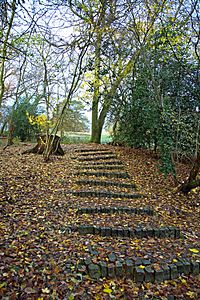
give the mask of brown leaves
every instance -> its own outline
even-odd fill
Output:
[[[128,182],[137,182],[138,190],[149,197],[138,199],[85,198],[73,197],[67,192],[72,190],[85,189],[86,185],[78,186],[75,182],[78,178],[73,175],[74,161],[70,160],[70,154],[76,146],[72,145],[68,149],[66,156],[58,160],[53,158],[50,164],[44,164],[41,157],[34,155],[23,157],[16,155],[16,149],[9,148],[10,154],[1,151],[0,162],[0,176],[6,179],[8,197],[12,197],[12,201],[0,201],[1,233],[0,272],[0,297],[11,299],[44,299],[102,299],[130,299],[149,298],[154,295],[163,299],[169,295],[183,295],[184,299],[198,299],[198,287],[200,282],[198,277],[183,277],[173,281],[156,284],[148,283],[137,285],[132,281],[123,278],[115,279],[101,279],[97,282],[92,280],[86,275],[80,277],[80,272],[86,272],[83,266],[77,267],[83,257],[91,257],[94,264],[101,260],[108,262],[113,259],[112,254],[123,259],[126,257],[152,259],[159,269],[162,260],[172,262],[181,256],[198,258],[200,249],[198,243],[200,217],[199,208],[191,205],[199,195],[191,195],[187,200],[185,196],[173,195],[173,187],[170,179],[165,180],[157,171],[155,159],[145,153],[138,150],[109,147],[113,152],[117,151],[120,159],[126,162],[125,166],[133,177]],[[136,239],[119,239],[95,236],[82,236],[77,233],[68,234],[64,229],[69,224],[74,225],[83,223],[110,226],[118,225],[126,227],[140,224],[159,225],[177,225],[186,233],[187,239],[173,240],[168,238],[160,240],[152,238]],[[135,207],[152,206],[157,213],[153,216],[122,214],[89,214],[77,215],[76,211],[78,206],[107,205],[113,205]],[[94,187],[90,188],[100,191],[105,190],[115,192],[128,192],[128,188],[108,187]],[[180,166],[180,174],[185,172],[185,166]],[[127,179],[117,179],[118,182],[127,182]],[[0,193],[4,192],[4,189],[0,189]],[[100,179],[106,181],[107,177]]]

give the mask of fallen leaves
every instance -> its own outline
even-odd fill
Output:
[[[194,248],[190,248],[189,251],[191,251],[191,252],[196,254],[199,253],[199,250],[198,250]]]
[[[114,279],[102,279],[97,282],[92,280],[86,275],[80,275],[76,268],[80,258],[90,256],[95,263],[101,260],[109,261],[111,252],[122,258],[135,256],[153,261],[159,265],[163,260],[176,263],[178,257],[199,257],[199,213],[199,206],[192,206],[198,204],[198,190],[190,196],[189,200],[181,195],[174,195],[172,191],[173,186],[170,180],[165,180],[156,170],[156,161],[138,150],[130,150],[128,154],[126,148],[115,148],[111,150],[118,152],[121,160],[126,161],[126,167],[138,186],[138,190],[148,196],[141,199],[112,199],[84,198],[72,197],[67,191],[81,189],[75,182],[78,178],[73,176],[74,161],[70,160],[70,154],[77,145],[69,146],[66,156],[59,160],[52,158],[51,164],[44,164],[41,157],[36,155],[24,156],[18,156],[15,149],[10,148],[10,152],[1,152],[0,160],[1,168],[0,167],[1,177],[6,179],[1,184],[7,184],[7,199],[5,195],[5,188],[0,188],[1,238],[0,267],[0,296],[9,299],[19,299],[25,297],[38,300],[59,299],[107,299],[116,297],[112,299],[147,299],[154,296],[163,299],[169,295],[174,295],[178,298],[181,294],[186,299],[200,299],[198,292],[200,277],[182,277],[172,282],[166,282],[157,284],[147,283],[138,285],[124,278]],[[85,237],[73,232],[69,234],[61,229],[65,228],[67,224],[80,224],[84,222],[90,224],[134,226],[138,224],[167,224],[179,226],[183,232],[188,234],[186,238],[179,241],[168,239],[159,240],[153,239],[116,239],[104,237],[89,236]],[[112,214],[80,215],[75,214],[77,207],[82,205],[91,207],[93,205],[125,205],[130,207],[151,205],[156,212],[154,217]],[[91,187],[90,190],[103,190],[128,192],[127,188],[109,187]],[[185,177],[184,165],[180,167],[181,171]],[[120,178],[116,181],[124,183],[128,181]],[[108,181],[107,177],[100,180]],[[139,264],[141,269],[146,266]],[[148,164],[148,170],[146,166],[146,160]],[[85,189],[85,185],[80,187]]]
[[[112,289],[111,289],[107,287],[103,289],[103,292],[109,294],[113,293],[112,292]]]

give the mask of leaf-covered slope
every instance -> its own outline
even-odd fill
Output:
[[[5,152],[1,151],[0,162],[0,192],[1,236],[0,283],[2,299],[111,299],[154,299],[167,299],[169,295],[182,299],[199,299],[199,276],[183,276],[176,279],[159,283],[136,283],[128,278],[103,278],[96,281],[84,273],[84,266],[77,268],[77,264],[84,258],[90,257],[94,264],[100,261],[109,262],[115,258],[135,257],[153,261],[157,266],[164,261],[174,264],[179,257],[186,257],[199,260],[199,226],[200,219],[199,198],[199,192],[190,194],[188,198],[182,195],[175,194],[171,178],[164,179],[158,172],[156,166],[158,162],[147,153],[136,150],[106,146],[108,150],[114,152],[119,160],[123,161],[124,170],[129,173],[131,179],[99,178],[103,181],[131,182],[137,184],[137,193],[143,193],[143,198],[130,199],[91,197],[80,197],[72,195],[71,191],[90,189],[94,190],[94,186],[86,185],[79,186],[76,182],[89,177],[84,175],[80,177],[74,174],[77,170],[77,161],[70,158],[78,153],[74,151],[78,146],[65,146],[66,154],[63,158],[52,157],[52,161],[48,164],[43,164],[42,157],[35,155],[22,156],[18,155],[22,149],[14,147]],[[104,237],[97,235],[81,235],[77,232],[70,233],[64,230],[69,225],[92,224],[98,226],[136,227],[138,224],[156,226],[176,226],[184,233],[185,239],[125,238]],[[81,214],[76,212],[78,208],[90,206],[145,207],[150,206],[155,212],[154,216],[124,213],[109,213]],[[132,193],[136,191],[132,188],[108,187],[96,187],[95,190],[102,191],[124,192]],[[186,166],[179,165],[179,177],[184,179],[188,171]],[[92,175],[91,180],[100,180]],[[93,149],[95,145],[86,145]],[[87,146],[80,144],[80,149]]]

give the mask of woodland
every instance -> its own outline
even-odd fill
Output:
[[[1,0],[0,5],[0,227],[0,296],[2,300],[91,299],[152,299],[169,300],[200,299],[200,122],[200,5],[198,0],[52,0]],[[69,137],[70,132],[91,135],[88,141],[75,144]],[[102,142],[103,129],[109,133],[111,142],[106,144]]]

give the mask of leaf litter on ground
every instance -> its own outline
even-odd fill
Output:
[[[188,196],[174,193],[174,185],[170,176],[166,178],[158,172],[157,166],[158,162],[149,152],[120,147],[104,146],[115,154],[124,163],[125,169],[130,175],[131,179],[112,179],[121,182],[136,182],[137,190],[145,196],[139,199],[80,198],[69,194],[73,190],[80,190],[81,186],[76,185],[76,179],[90,178],[86,175],[82,176],[74,176],[73,172],[77,171],[77,161],[72,159],[75,149],[89,148],[93,150],[96,146],[100,150],[102,146],[86,145],[65,145],[66,155],[61,158],[52,156],[50,163],[45,164],[41,156],[33,155],[20,155],[23,147],[11,147],[6,151],[0,150],[1,175],[0,180],[1,247],[0,256],[0,294],[3,299],[125,299],[164,299],[170,295],[174,296],[178,299],[200,299],[199,289],[200,281],[199,276],[180,277],[175,280],[161,283],[137,284],[125,278],[117,279],[108,279],[104,278],[97,281],[93,280],[86,275],[80,275],[74,267],[80,259],[90,256],[95,262],[101,260],[108,261],[113,255],[123,257],[127,256],[142,257],[152,260],[155,265],[164,260],[170,262],[181,256],[198,259],[199,255],[200,192],[198,190]],[[183,232],[186,238],[178,240],[166,239],[118,239],[89,235],[81,236],[76,232],[69,234],[62,233],[62,229],[68,224],[91,224],[111,226],[134,226],[134,224],[150,224],[156,225],[171,225],[178,226]],[[150,206],[157,212],[153,218],[143,215],[120,215],[120,223],[117,215],[111,214],[80,215],[76,213],[77,207],[94,206],[118,206],[141,207]],[[181,180],[185,179],[189,170],[189,166],[178,164],[178,175]],[[106,191],[122,191],[126,193],[126,189],[113,188],[108,187]],[[96,176],[91,176],[91,180],[97,180]],[[107,181],[109,179],[104,176],[101,180]],[[94,187],[99,191],[103,188]],[[86,185],[81,187],[86,190]]]

